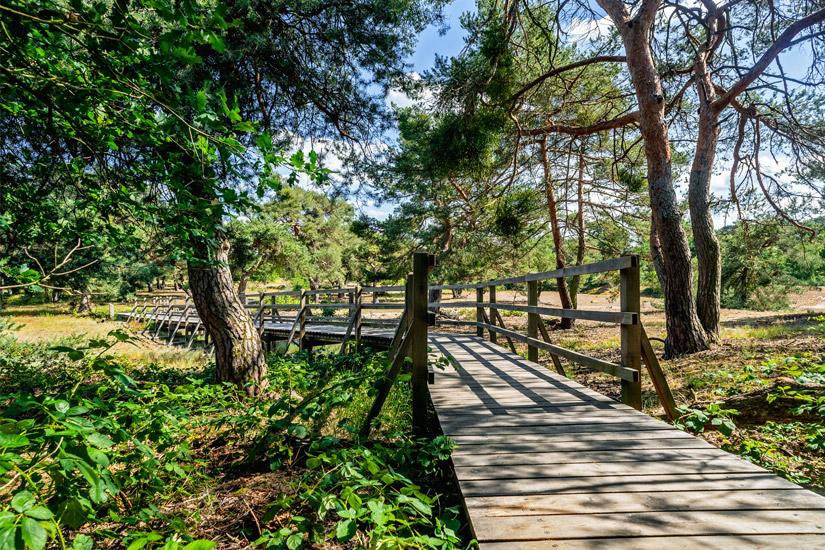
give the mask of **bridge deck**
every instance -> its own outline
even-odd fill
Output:
[[[637,550],[670,548],[825,548],[825,499],[742,459],[509,352],[481,338],[468,335],[430,333],[430,345],[434,353],[454,358],[456,369],[439,370],[429,391],[443,432],[458,443],[452,459],[473,532],[483,550],[611,548]],[[307,325],[307,336],[318,342],[341,342],[347,327]],[[394,331],[363,328],[363,340],[379,345],[389,342]],[[292,323],[265,323],[265,334],[286,339]]]
[[[472,527],[482,549],[601,548],[764,548],[825,548],[825,499],[682,431],[617,402],[473,335],[432,334],[430,340],[433,351],[455,358],[457,370],[439,371],[429,391],[444,433],[459,443],[452,460]]]

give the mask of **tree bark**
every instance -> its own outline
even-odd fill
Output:
[[[92,313],[92,308],[91,293],[88,288],[84,288],[81,293],[81,298],[77,310],[77,314],[87,314]]]
[[[721,279],[721,260],[720,247],[714,227],[710,204],[710,183],[719,133],[718,116],[709,105],[701,105],[700,112],[697,146],[690,175],[688,196],[690,209],[691,224],[697,256],[698,279],[696,301],[698,318],[710,341],[718,342],[720,329]]]
[[[229,242],[222,234],[217,237],[220,244],[212,258],[204,243],[195,246],[201,260],[212,260],[223,265],[196,265],[193,261],[187,265],[191,292],[199,317],[214,343],[216,363],[216,381],[235,383],[250,396],[258,395],[267,386],[265,355],[260,337],[251,317],[234,290],[232,278],[228,265]]]
[[[559,224],[557,202],[552,180],[549,155],[545,138],[541,140],[541,151],[543,166],[543,180],[555,252],[557,269],[564,269],[566,260],[563,241]],[[562,308],[567,309],[572,309],[573,305],[565,278],[561,277],[557,279],[558,292]],[[560,326],[563,330],[573,328],[573,319],[562,318]]]
[[[577,189],[577,206],[576,224],[577,240],[576,261],[575,265],[582,265],[586,246],[585,237],[584,204],[584,144],[582,144],[579,154],[579,159]],[[581,276],[577,276],[571,277],[569,286],[571,303],[573,309],[577,309],[578,304],[577,299],[581,280]]]
[[[239,297],[243,296],[246,292],[248,283],[250,276],[251,275],[245,272],[242,272],[239,278],[237,293]]]
[[[692,289],[693,285],[692,268],[689,244],[682,226],[682,218],[673,184],[671,155],[665,111],[665,103],[660,80],[650,49],[649,34],[661,1],[644,2],[632,19],[626,5],[618,0],[598,0],[599,5],[609,14],[620,34],[627,54],[627,64],[639,108],[639,124],[644,143],[648,176],[648,188],[652,213],[661,259],[662,274],[667,330],[665,357],[672,357],[708,349],[708,341],[697,315]]]
[[[699,101],[699,118],[696,148],[690,175],[688,196],[690,209],[691,224],[697,256],[698,279],[696,300],[698,317],[710,341],[719,342],[721,295],[721,261],[720,246],[715,232],[710,203],[710,184],[719,136],[719,111],[713,104],[716,95],[707,64],[722,37],[721,33],[699,45],[694,62],[694,79]],[[710,31],[717,31],[719,25],[724,26],[724,18],[712,17],[708,23]]]

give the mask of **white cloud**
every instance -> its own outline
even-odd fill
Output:
[[[569,40],[574,43],[584,40],[595,40],[609,35],[613,26],[611,19],[607,15],[599,19],[582,19],[578,18],[574,19],[568,27],[566,31]]]

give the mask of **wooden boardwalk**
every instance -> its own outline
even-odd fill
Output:
[[[400,369],[406,364],[412,371],[413,431],[426,429],[428,397],[432,403],[443,433],[459,444],[451,457],[471,528],[482,550],[593,548],[646,550],[779,548],[784,549],[825,549],[825,499],[746,461],[641,412],[642,359],[664,409],[674,419],[679,412],[643,327],[640,314],[638,257],[630,256],[547,272],[466,285],[433,286],[429,290],[476,290],[476,302],[429,302],[427,274],[435,262],[425,254],[416,254],[406,286],[280,292],[259,296],[256,304],[246,304],[270,350],[289,348],[275,345],[287,339],[304,349],[349,341],[397,351],[361,431],[365,437]],[[617,270],[620,276],[620,312],[583,311],[541,306],[538,297],[538,281]],[[541,315],[614,323],[620,325],[622,363],[615,364],[552,344]],[[188,347],[204,329],[188,299],[183,306],[136,303],[127,317],[146,324],[143,330],[154,338],[166,327],[165,343],[173,343],[179,333]],[[621,378],[622,404],[537,364],[540,349],[549,354],[558,372],[564,373],[560,358]],[[496,285],[525,285],[527,303],[496,303]],[[456,319],[437,321],[433,309],[476,308],[476,322]],[[527,336],[506,327],[499,310],[527,313]],[[450,357],[454,365],[427,377],[427,341],[432,354]],[[529,361],[482,337],[486,330],[493,338],[526,344]],[[436,323],[475,327],[476,335],[430,332],[427,327]],[[372,292],[374,297],[404,290],[404,302],[364,303],[363,292]],[[362,313],[370,309],[395,310],[399,318],[362,319]],[[312,310],[349,310],[348,317],[312,316]],[[312,294],[337,295],[337,301],[309,304]],[[279,309],[294,312],[295,318],[280,316]],[[299,303],[283,303],[283,298],[295,298]]]
[[[459,444],[453,455],[455,471],[475,537],[481,549],[608,548],[658,549],[705,548],[825,548],[825,499],[744,460],[522,358],[476,336],[430,334],[432,351],[455,358],[456,370],[438,371],[429,391],[443,432]]]

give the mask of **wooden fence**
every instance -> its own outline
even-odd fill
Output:
[[[427,380],[428,326],[459,326],[475,328],[478,338],[488,334],[491,341],[497,343],[499,336],[503,337],[513,352],[517,352],[514,342],[526,343],[528,360],[538,362],[540,350],[547,352],[559,374],[565,375],[562,359],[621,379],[621,401],[637,409],[642,407],[641,368],[645,365],[667,416],[671,418],[678,416],[676,405],[641,322],[639,260],[635,254],[609,260],[550,271],[470,284],[428,286],[428,276],[435,264],[434,256],[418,252],[413,259],[413,269],[403,286],[354,286],[331,289],[271,292],[241,296],[263,338],[271,345],[284,337],[267,332],[269,322],[290,325],[284,351],[294,344],[303,349],[312,345],[307,335],[308,325],[346,326],[340,346],[341,354],[349,345],[362,343],[362,327],[395,328],[395,334],[390,343],[392,364],[365,423],[364,431],[369,432],[369,423],[379,412],[397,375],[409,357],[412,369],[413,425],[416,430],[424,430],[428,398]],[[539,300],[540,282],[613,271],[618,271],[620,279],[619,311],[599,311],[541,306]],[[621,340],[621,362],[614,363],[550,343],[543,316],[593,321],[619,325]],[[173,343],[179,329],[184,328],[184,341],[189,348],[200,329],[204,334],[204,346],[210,345],[188,296],[167,294],[147,303],[147,297],[138,298],[127,318],[147,321],[144,332],[155,322],[152,338],[157,338],[163,326],[170,333],[166,343]],[[429,301],[430,290],[476,290],[475,301]],[[497,302],[497,289],[505,286],[526,286],[526,304]],[[507,327],[500,311],[527,313],[526,334]],[[475,321],[450,319],[433,312],[468,308],[475,309]],[[368,317],[370,311],[383,312],[382,318]],[[389,319],[386,312],[394,312],[400,315]],[[348,314],[336,315],[342,309]]]

